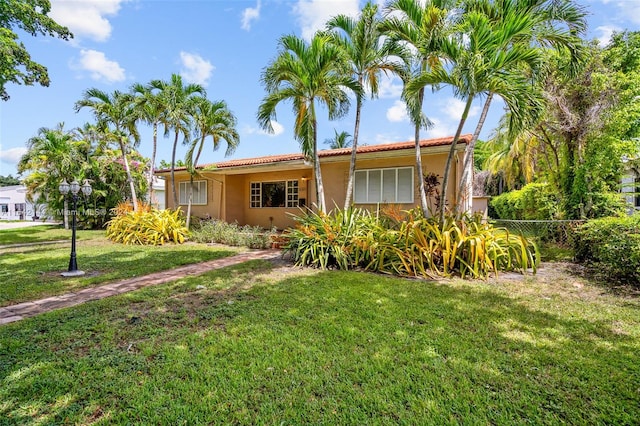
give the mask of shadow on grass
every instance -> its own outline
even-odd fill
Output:
[[[247,264],[46,315],[0,328],[0,416],[6,424],[55,423],[86,423],[100,419],[109,423],[276,423],[386,424],[511,423],[629,424],[639,417],[640,357],[637,338],[613,326],[615,318],[621,320],[631,311],[613,307],[608,317],[596,306],[582,307],[587,313],[579,317],[568,311],[544,311],[525,300],[512,299],[494,290],[442,285],[355,273],[324,272],[311,276],[285,278],[270,286],[260,272],[269,272],[264,261]]]
[[[57,254],[49,253],[50,249],[34,248],[33,251],[7,254],[0,258],[0,306],[68,292],[114,280],[139,276],[170,269],[180,266],[218,259],[235,254],[232,250],[216,250],[197,248],[174,250],[170,247],[165,248],[129,247],[114,245],[103,250],[78,250],[77,257],[78,268],[86,272],[85,277],[65,278],[57,274],[68,269],[70,253],[56,246]],[[47,257],[36,255],[48,253]]]

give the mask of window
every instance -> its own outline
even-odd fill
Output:
[[[193,187],[192,204],[199,205],[207,205],[207,181],[193,181]],[[190,182],[179,182],[179,204],[183,205],[187,205],[189,198],[189,186]]]
[[[412,166],[402,168],[393,168],[361,170],[356,171],[355,176],[355,203],[413,203],[413,183],[414,175]]]
[[[0,213],[8,213],[9,209],[8,206],[9,208],[8,204],[0,204]]]
[[[271,207],[298,207],[298,180],[290,180],[288,181],[262,182],[252,182],[250,192],[250,205],[252,208]]]
[[[15,211],[16,213],[20,212],[24,212],[25,210],[26,204],[24,203],[16,203],[15,206]]]
[[[635,177],[635,191],[634,202],[634,206],[636,209],[640,209],[640,176]]]

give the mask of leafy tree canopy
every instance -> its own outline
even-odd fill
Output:
[[[0,0],[0,99],[6,101],[10,98],[5,87],[6,83],[30,85],[37,83],[43,86],[48,86],[50,81],[46,67],[32,60],[30,55],[23,43],[19,41],[16,29],[21,30],[33,36],[40,34],[69,40],[73,35],[68,28],[60,25],[47,15],[50,11],[51,6],[49,0]]]
[[[5,176],[0,175],[0,187],[16,185],[20,185],[20,181],[16,178],[11,175]]]

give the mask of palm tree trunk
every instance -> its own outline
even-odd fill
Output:
[[[174,203],[173,208],[176,209],[178,208],[178,199],[176,190],[175,173],[175,160],[177,147],[178,137],[178,133],[176,130],[176,133],[172,151],[171,166],[171,173],[172,191],[173,201]]]
[[[137,212],[138,210],[138,202],[136,194],[135,187],[131,173],[126,153],[126,147],[122,139],[120,137],[119,141],[125,170],[129,184],[133,206],[134,211]]]
[[[187,211],[186,224],[186,228],[189,229],[190,225],[191,211],[192,205],[193,187],[194,175],[197,169],[197,164],[199,160],[204,144],[204,136],[201,140],[200,145],[193,164],[193,169],[190,174],[190,184],[188,204]]]
[[[153,187],[154,175],[155,160],[157,151],[157,123],[153,123],[153,146],[152,151],[151,162],[149,172],[150,176],[149,177],[148,198],[148,202],[151,204],[153,200],[154,191]]]
[[[316,186],[316,193],[318,204],[318,209],[322,212],[326,212],[326,207],[323,184],[321,170],[320,161],[317,146],[317,123],[314,117],[312,127],[313,125],[313,143],[314,163],[314,167]]]
[[[426,217],[428,212],[428,207],[425,186],[422,162],[421,158],[420,137],[420,116],[416,117],[414,138],[415,140],[416,169],[417,169],[419,192],[420,199],[423,216]],[[424,96],[424,88],[419,91],[418,108],[419,114],[421,114]]]
[[[355,123],[353,139],[352,140],[352,149],[350,162],[349,171],[346,194],[344,206],[344,210],[347,210],[351,205],[354,183],[354,176],[355,172],[356,160],[358,141],[360,120],[362,104],[362,100],[359,95],[357,98]],[[362,84],[362,80],[358,83]]]
[[[450,148],[445,167],[442,185],[441,203],[440,208],[439,221],[441,225],[444,224],[444,219],[446,208],[447,192],[450,172],[452,161],[456,151],[456,147],[469,112],[474,97],[471,93],[468,97],[463,113]]]
[[[473,167],[473,161],[475,146],[479,137],[479,135],[485,122],[493,97],[493,93],[490,92],[485,102],[477,125],[471,140],[465,150],[461,179],[458,191],[458,196],[456,206],[464,205],[466,206],[465,211],[471,210],[466,207],[472,207],[470,198],[472,195],[472,184],[470,185],[472,177],[470,171]],[[468,190],[471,185],[471,191]]]
[[[67,230],[69,229],[68,207],[68,202],[65,195],[63,205],[63,217],[64,229]]]

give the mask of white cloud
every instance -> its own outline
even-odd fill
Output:
[[[125,70],[118,64],[118,62],[107,59],[104,53],[95,50],[87,49],[82,49],[80,52],[80,58],[78,63],[72,65],[73,68],[90,72],[91,78],[98,81],[116,82],[125,81]]]
[[[387,110],[386,115],[387,119],[391,122],[400,122],[409,121],[409,119],[405,103],[399,100],[394,101],[394,105]]]
[[[379,84],[379,98],[398,98],[402,93],[403,86],[402,81],[399,77],[395,76],[387,76],[383,74],[380,79]]]
[[[255,8],[247,7],[249,8],[244,9],[242,16],[242,23],[241,28],[244,30],[249,31],[251,27],[252,21],[259,19],[260,15],[261,5],[261,0],[258,0]]]
[[[465,102],[461,100],[454,98],[448,98],[444,103],[444,107],[442,110],[448,117],[454,120],[460,120],[462,116],[465,106]],[[479,113],[480,109],[478,106],[471,106],[469,111],[468,118],[471,118],[475,116]]]
[[[112,29],[111,25],[107,17],[117,15],[122,3],[128,0],[51,0],[51,8],[50,17],[60,24],[69,28],[76,38],[86,37],[98,41],[105,41],[110,37]]]
[[[341,14],[357,17],[360,11],[358,0],[299,0],[293,7],[293,12],[297,17],[297,21],[300,26],[303,39],[310,40],[317,31],[324,28],[327,21],[332,17]]]
[[[596,37],[601,47],[605,47],[609,43],[614,32],[622,31],[622,29],[616,26],[608,26],[599,26],[595,29],[596,33]]]
[[[451,136],[455,134],[455,127],[437,118],[429,117],[432,123],[432,127],[425,132],[425,138],[439,138]]]
[[[245,126],[243,130],[245,134],[255,134],[266,135],[272,137],[281,135],[284,131],[284,126],[277,122],[272,120],[271,123],[273,129],[273,133],[270,133],[260,128],[253,127],[249,126]]]
[[[183,67],[180,72],[181,76],[184,77],[187,82],[207,86],[209,78],[210,78],[215,67],[208,61],[204,59],[199,55],[181,51],[180,55],[182,66]]]
[[[19,147],[15,148],[11,148],[6,150],[0,150],[0,161],[9,164],[17,164],[25,153],[28,151],[25,147]]]

